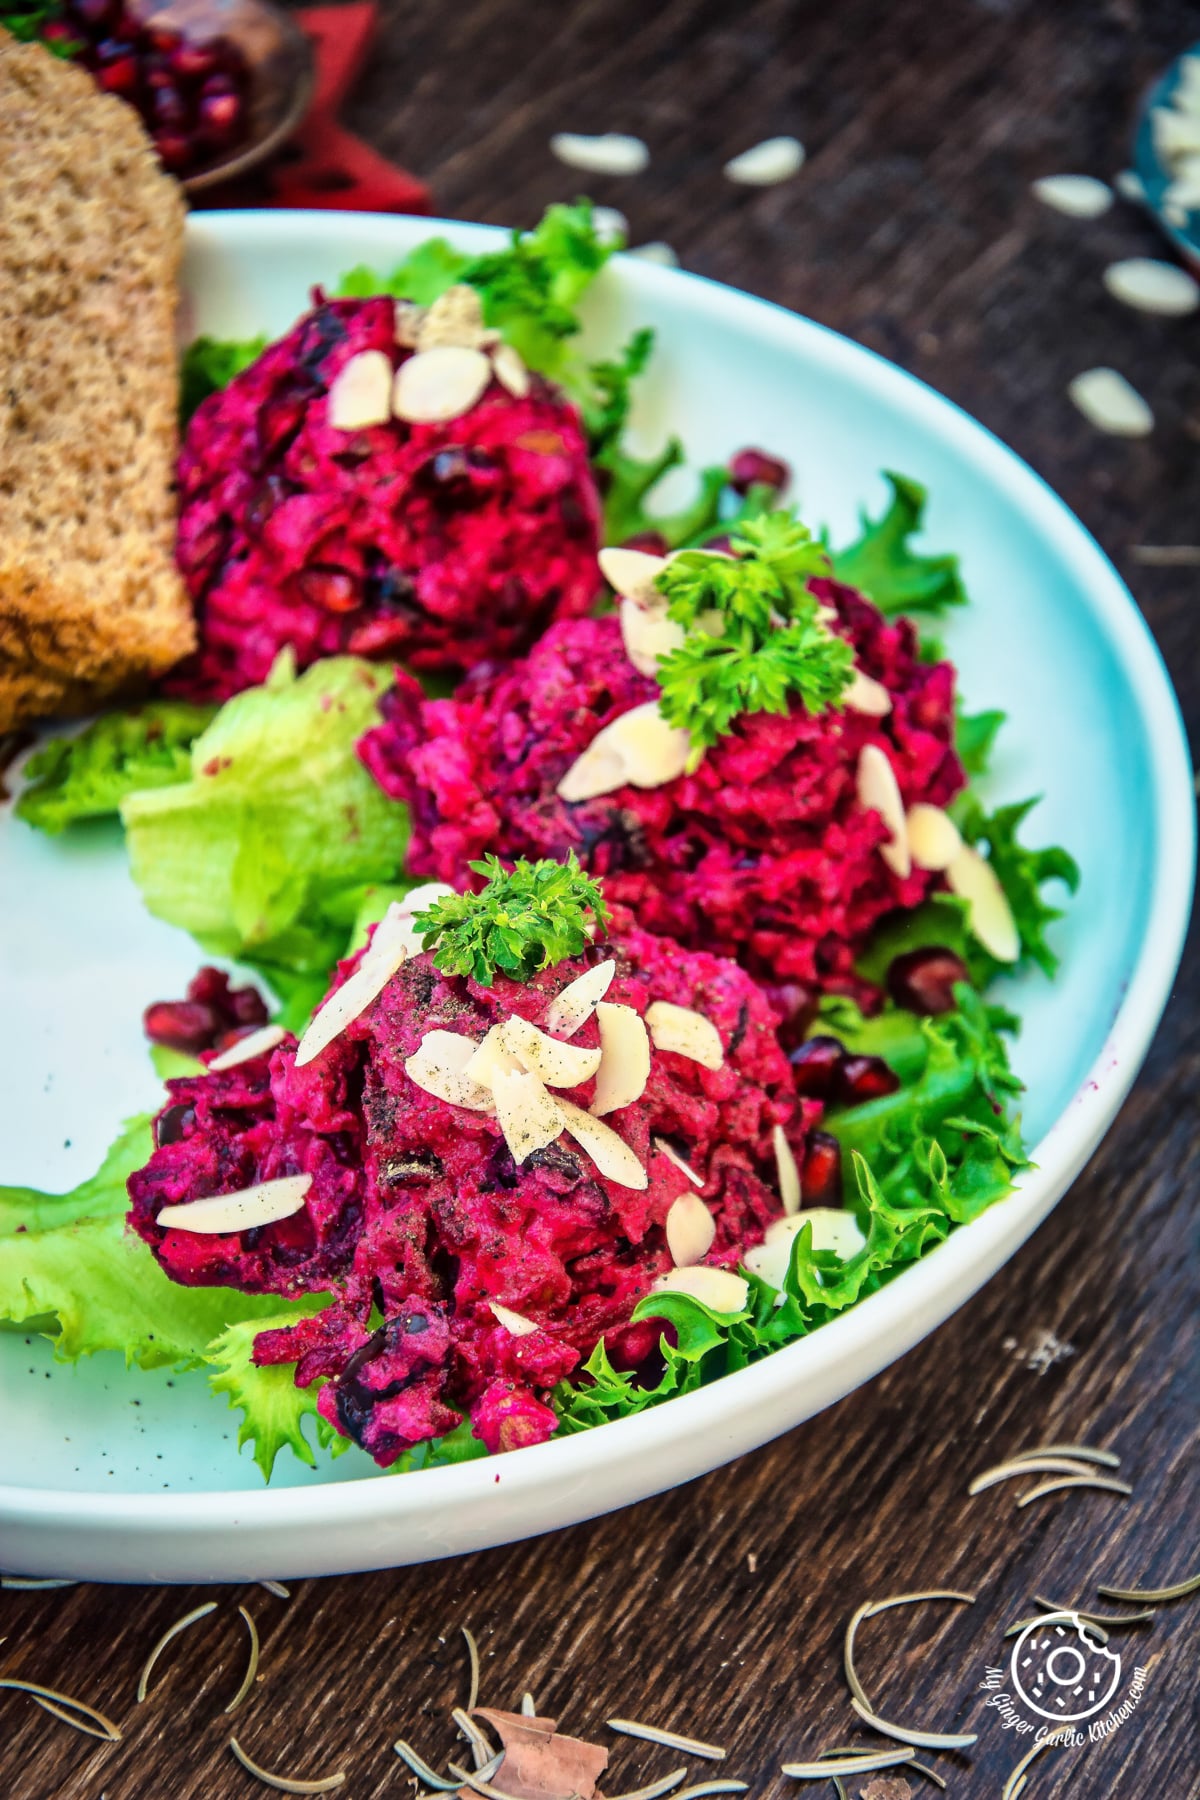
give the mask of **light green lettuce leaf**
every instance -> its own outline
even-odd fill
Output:
[[[884,475],[892,490],[892,501],[880,519],[873,521],[863,512],[860,538],[832,556],[835,578],[865,593],[884,614],[936,614],[967,602],[956,556],[949,554],[930,556],[913,551],[908,541],[921,527],[927,492],[918,482],[889,470]]]
[[[281,1364],[258,1367],[253,1361],[253,1346],[259,1332],[292,1326],[300,1316],[320,1310],[325,1301],[297,1302],[282,1310],[277,1296],[273,1299],[276,1312],[229,1324],[208,1346],[205,1359],[212,1371],[208,1380],[215,1393],[226,1395],[230,1407],[241,1412],[237,1447],[252,1443],[254,1460],[268,1482],[279,1454],[286,1447],[306,1466],[316,1467],[315,1448],[329,1448],[335,1456],[350,1447],[349,1440],[332,1430],[317,1412],[318,1382],[302,1390],[294,1384],[294,1365]]]
[[[284,652],[266,683],[230,699],[191,748],[191,779],[175,787],[128,795],[121,807],[134,877],[151,912],[191,932],[206,952],[300,973],[324,974],[341,952],[358,900],[347,906],[344,891],[391,879],[401,870],[408,837],[407,809],[385,796],[355,756],[355,741],[377,718],[377,704],[390,679],[386,671],[351,656],[326,659],[296,677],[291,657]]]
[[[213,718],[216,708],[163,700],[129,711],[106,714],[77,735],[54,738],[42,745],[25,764],[23,772],[28,784],[15,805],[17,816],[37,828],[55,835],[77,821],[116,814],[123,798],[134,791],[173,785],[187,780],[190,773],[189,747]]]

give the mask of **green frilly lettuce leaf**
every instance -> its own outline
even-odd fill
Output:
[[[190,779],[175,786],[128,795],[121,806],[134,877],[151,912],[191,932],[205,952],[252,961],[271,977],[273,964],[294,975],[324,975],[341,952],[366,887],[391,880],[402,867],[408,836],[407,810],[383,794],[353,753],[356,739],[377,719],[377,703],[390,678],[385,670],[352,657],[327,658],[296,677],[285,653],[265,684],[230,699],[192,746]]]
[[[170,786],[187,780],[190,772],[190,746],[211,721],[216,708],[162,700],[129,711],[106,714],[77,735],[51,738],[30,757],[23,770],[28,784],[15,805],[17,816],[37,828],[55,835],[77,821],[117,814],[121,801],[134,791]]]
[[[861,535],[854,543],[832,554],[835,578],[864,592],[884,614],[937,614],[966,602],[967,596],[959,575],[958,557],[948,554],[930,556],[913,551],[908,540],[920,530],[927,492],[919,483],[895,472],[884,471],[893,495],[886,512],[875,522],[863,513]]]
[[[224,388],[240,373],[254,362],[266,347],[268,340],[264,335],[245,341],[221,340],[204,336],[193,341],[184,352],[180,372],[180,421],[184,426],[200,404],[213,393]]]

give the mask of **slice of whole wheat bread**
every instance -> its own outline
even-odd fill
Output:
[[[161,172],[135,112],[122,101],[100,93],[85,72],[0,32],[0,732],[33,717],[82,710],[141,685],[192,650],[195,624],[174,560],[177,363],[174,324],[184,211],[177,184]]]

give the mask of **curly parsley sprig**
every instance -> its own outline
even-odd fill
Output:
[[[663,569],[654,584],[666,599],[668,615],[686,631],[684,643],[659,661],[660,709],[670,724],[688,730],[692,741],[692,768],[740,716],[759,712],[786,713],[795,698],[812,714],[836,704],[853,676],[853,648],[819,621],[817,600],[806,585],[812,577],[829,574],[829,559],[822,545],[787,512],[779,511],[746,522],[733,544],[735,559],[694,550],[677,556]]]
[[[481,892],[443,897],[413,919],[426,951],[432,951],[435,964],[445,973],[471,977],[484,986],[491,986],[499,973],[520,981],[529,981],[538,971],[581,953],[589,941],[590,924],[606,925],[610,914],[598,884],[582,871],[573,851],[565,862],[520,860],[508,871],[493,854],[470,864],[472,872],[486,878]]]

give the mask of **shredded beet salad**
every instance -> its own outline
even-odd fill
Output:
[[[291,647],[300,667],[341,652],[401,659],[419,670],[461,669],[524,649],[552,619],[583,614],[598,595],[599,502],[578,410],[552,383],[533,375],[523,398],[510,393],[495,377],[470,411],[443,421],[408,422],[395,417],[351,431],[331,424],[329,394],[341,370],[364,353],[377,352],[396,370],[416,353],[396,342],[396,305],[390,298],[328,300],[318,296],[311,312],[225,388],[202,402],[190,422],[181,451],[178,561],[197,610],[201,649],[172,677],[172,691],[197,699],[223,699],[264,680],[281,648]]]
[[[506,1450],[549,1438],[558,1424],[548,1396],[602,1340],[615,1368],[636,1370],[655,1354],[660,1324],[629,1321],[635,1306],[673,1266],[664,1227],[681,1193],[699,1194],[715,1227],[704,1261],[714,1269],[732,1269],[780,1210],[773,1133],[780,1127],[798,1159],[821,1104],[797,1098],[769,1005],[753,981],[733,963],[649,934],[622,913],[607,939],[525,983],[501,976],[490,985],[441,973],[427,952],[403,962],[381,995],[310,1064],[297,1068],[295,1039],[226,1073],[173,1080],[150,1163],[130,1180],[131,1221],[169,1275],[184,1285],[220,1285],[283,1296],[330,1295],[326,1309],[290,1327],[261,1333],[253,1349],[258,1365],[293,1364],[301,1388],[318,1381],[321,1416],[387,1466],[412,1446],[452,1431],[466,1415],[488,1450]],[[554,994],[610,958],[616,965],[602,1005],[630,1009],[639,1022],[658,1001],[698,1011],[715,1028],[724,1054],[717,1070],[652,1044],[647,1078],[639,1097],[605,1117],[647,1173],[643,1189],[603,1176],[581,1143],[562,1135],[517,1162],[496,1114],[450,1104],[419,1087],[404,1067],[430,1031],[449,1031],[478,1044],[492,1026],[515,1015],[543,1026]],[[212,1237],[156,1225],[160,1208],[302,1172],[313,1177],[303,1211],[263,1229]],[[597,1092],[595,1076],[562,1091],[562,1097],[586,1109]],[[569,1040],[579,1050],[600,1046],[594,1011]],[[362,954],[339,965],[334,992],[362,965]],[[517,1335],[491,1303],[511,1309],[528,1328]]]
[[[856,962],[880,919],[899,908],[916,908],[940,879],[914,864],[902,878],[878,854],[889,833],[880,815],[860,805],[855,782],[863,746],[877,744],[890,759],[904,803],[946,807],[965,784],[954,743],[954,671],[947,661],[919,661],[914,628],[908,620],[887,621],[863,596],[830,579],[812,581],[814,597],[837,612],[834,626],[855,648],[861,669],[885,686],[893,704],[884,718],[844,709],[744,715],[693,770],[652,789],[628,784],[578,804],[557,796],[559,781],[605,725],[658,696],[658,684],[631,664],[615,617],[564,622],[551,628],[525,659],[468,679],[451,699],[429,700],[403,671],[382,701],[383,722],[360,743],[360,755],[385,791],[408,804],[411,817],[410,870],[447,881],[490,847],[514,856],[561,858],[571,850],[648,929],[737,958],[764,983],[814,1002],[820,992],[843,992],[870,1003],[878,991],[856,974]]]

